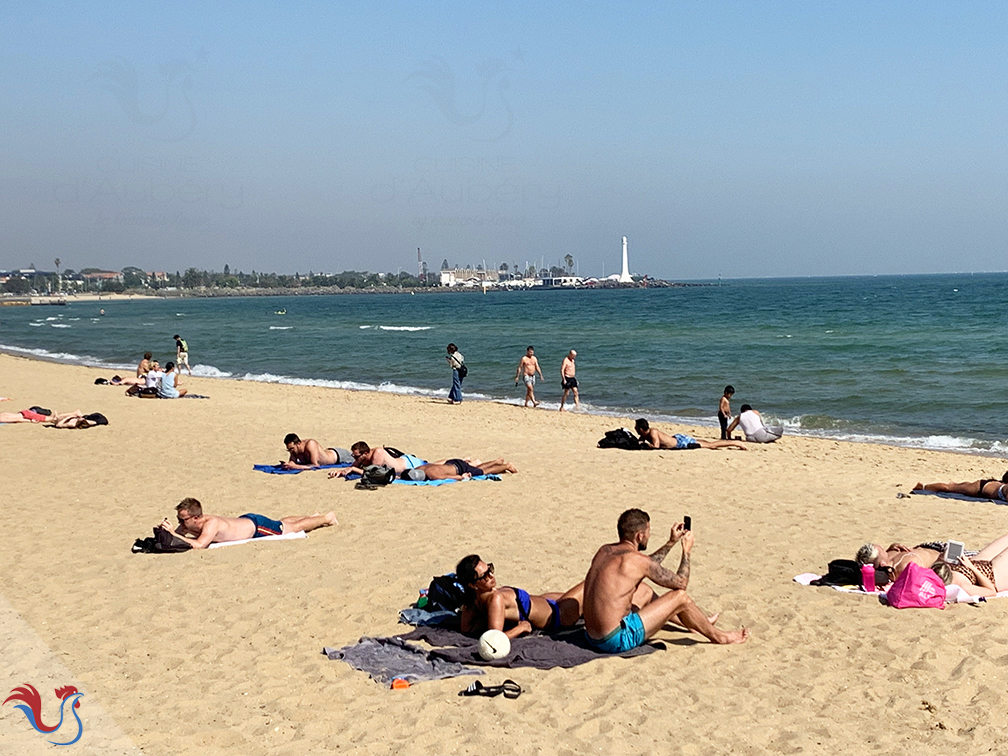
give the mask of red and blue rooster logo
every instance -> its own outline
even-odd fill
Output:
[[[23,701],[14,708],[21,710],[35,730],[44,734],[49,734],[58,731],[63,726],[67,704],[70,703],[70,710],[77,724],[77,731],[74,739],[64,742],[48,741],[55,745],[71,745],[80,739],[83,729],[82,722],[76,711],[80,704],[79,700],[83,694],[79,693],[76,687],[68,685],[55,690],[55,694],[61,701],[59,722],[54,726],[48,726],[41,719],[41,697],[38,691],[30,684],[26,684],[22,687],[14,688],[8,698],[4,700],[3,704],[13,701]]]

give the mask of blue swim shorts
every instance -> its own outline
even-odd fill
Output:
[[[601,639],[595,639],[586,633],[586,637],[591,645],[598,650],[605,653],[619,653],[628,651],[643,644],[645,640],[645,629],[642,621],[636,612],[632,612],[621,620],[620,625]]]
[[[691,445],[697,444],[696,439],[690,436],[683,434],[675,434],[674,437],[676,440],[676,449],[686,449],[691,448]]]
[[[248,513],[240,516],[252,520],[256,528],[253,538],[258,538],[283,534],[283,527],[280,521],[274,520],[258,514]]]

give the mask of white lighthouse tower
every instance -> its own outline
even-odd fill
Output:
[[[627,241],[627,236],[622,236],[622,271],[618,279],[619,283],[632,283],[633,280],[629,272],[628,262]]]

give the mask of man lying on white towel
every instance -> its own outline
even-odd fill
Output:
[[[178,525],[174,532],[187,540],[193,548],[200,549],[207,548],[211,543],[238,541],[301,531],[308,532],[321,527],[339,524],[334,513],[293,516],[275,520],[253,513],[245,514],[239,517],[226,517],[204,514],[201,503],[194,498],[186,497],[176,507]],[[172,524],[166,517],[158,527],[172,532]]]

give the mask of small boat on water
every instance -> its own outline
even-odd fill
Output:
[[[283,308],[283,309],[275,311],[276,316],[277,315],[287,315],[286,308]]]

